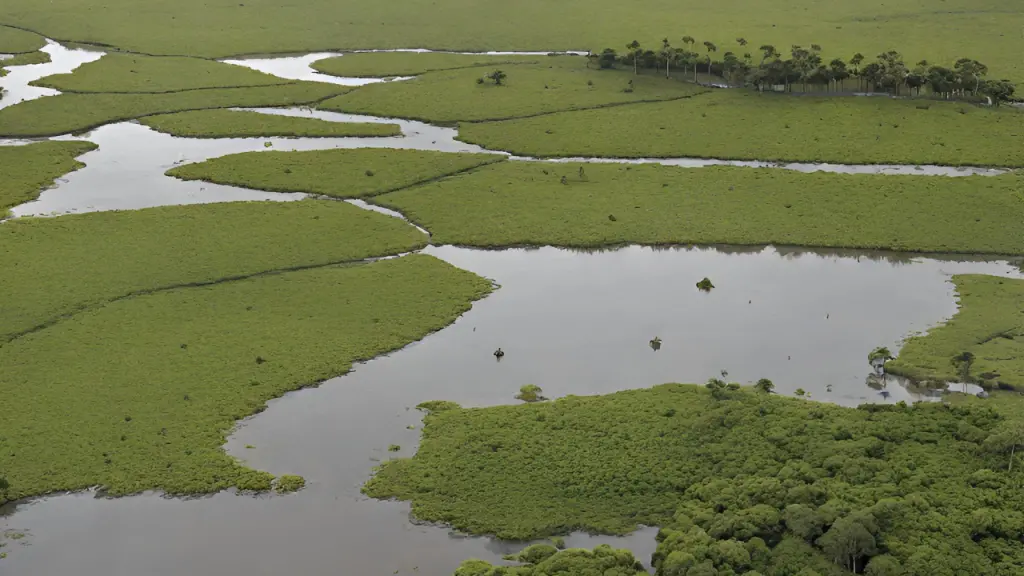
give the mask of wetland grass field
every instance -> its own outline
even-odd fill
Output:
[[[300,137],[395,137],[402,133],[396,124],[368,123],[346,123],[330,122],[314,118],[291,117],[239,110],[212,109],[208,110],[195,110],[171,114],[148,116],[140,119],[141,123],[157,131],[180,137],[197,138]]]
[[[0,180],[0,217],[10,208],[37,199],[41,191],[51,186],[54,180],[65,174],[83,166],[75,157],[95,149],[96,145],[89,142],[42,142],[23,146],[0,146],[0,163],[4,168],[3,176]]]

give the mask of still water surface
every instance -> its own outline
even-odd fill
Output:
[[[891,382],[887,399],[866,385],[868,351],[879,345],[895,347],[908,332],[926,329],[956,311],[950,274],[966,272],[1015,275],[1017,270],[1002,262],[961,262],[890,255],[774,249],[658,249],[635,247],[592,253],[555,249],[484,251],[434,246],[425,251],[496,281],[502,287],[447,328],[390,355],[356,366],[352,373],[271,402],[267,411],[243,422],[226,448],[258,469],[305,475],[309,487],[295,495],[256,497],[223,493],[202,499],[178,500],[152,495],[106,500],[83,494],[52,497],[21,506],[0,528],[27,531],[26,545],[13,544],[3,569],[16,576],[191,576],[195,575],[256,576],[292,573],[313,576],[416,574],[448,576],[465,557],[493,559],[522,545],[451,536],[446,528],[411,524],[406,503],[365,500],[358,491],[376,463],[392,456],[386,449],[391,443],[403,446],[399,456],[411,456],[418,441],[420,416],[413,406],[428,399],[450,399],[472,407],[508,403],[523,383],[542,385],[546,395],[597,394],[667,382],[701,382],[727,369],[730,380],[745,382],[770,377],[784,394],[801,387],[818,399],[852,406],[865,401],[926,400]],[[646,562],[654,546],[652,528],[623,539],[574,537],[569,544],[591,546],[603,540],[631,548]],[[717,287],[705,295],[693,285],[707,275]],[[664,341],[660,351],[651,351],[647,342],[656,335]],[[508,353],[500,364],[490,353],[499,346]]]

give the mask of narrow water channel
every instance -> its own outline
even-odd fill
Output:
[[[877,345],[895,348],[908,332],[927,329],[956,311],[950,274],[968,272],[1015,276],[1018,270],[1002,262],[964,262],[883,254],[775,249],[678,248],[662,249],[631,247],[615,251],[581,252],[557,249],[486,251],[432,246],[427,252],[498,282],[501,288],[447,328],[390,355],[356,366],[352,373],[271,402],[267,411],[243,422],[227,444],[229,452],[261,470],[305,475],[309,486],[298,494],[257,498],[226,493],[193,500],[167,499],[154,494],[106,501],[84,494],[53,497],[22,506],[0,526],[27,532],[27,546],[12,545],[5,566],[16,576],[196,575],[263,576],[297,573],[309,576],[416,574],[448,576],[463,558],[493,559],[522,545],[451,536],[446,528],[411,524],[408,504],[367,500],[358,491],[376,463],[389,457],[388,444],[401,445],[400,457],[414,454],[421,416],[413,407],[424,400],[450,399],[471,407],[510,403],[521,384],[539,384],[548,396],[603,393],[669,382],[701,382],[726,370],[729,380],[744,382],[770,377],[784,394],[804,387],[814,399],[848,405],[933,399],[889,382],[886,396],[866,385],[868,352]],[[632,548],[645,562],[654,548],[653,529],[622,539],[602,540]],[[694,284],[706,275],[717,285],[711,293],[698,292]],[[507,353],[499,364],[490,353],[500,345]],[[658,352],[647,345],[655,335],[664,341]]]

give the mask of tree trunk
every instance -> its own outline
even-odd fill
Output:
[[[670,79],[670,70],[669,72],[670,66],[670,60],[667,56],[666,61],[666,79]]]
[[[1008,471],[1012,471],[1012,466],[1015,448],[1015,443],[1011,448],[1011,454],[1009,464]]]

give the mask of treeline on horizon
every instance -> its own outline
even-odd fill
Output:
[[[632,66],[635,74],[640,69],[662,70],[670,78],[674,67],[692,75],[696,83],[699,71],[724,78],[730,85],[752,86],[761,91],[778,86],[788,92],[798,83],[806,93],[807,85],[822,86],[831,91],[845,91],[847,80],[856,80],[858,90],[882,91],[895,95],[920,95],[922,87],[942,98],[991,99],[994,105],[1015,100],[1015,84],[1008,80],[987,79],[988,66],[976,60],[963,57],[948,67],[921,60],[912,67],[907,65],[899,51],[891,50],[878,55],[874,61],[859,53],[854,54],[847,62],[839,57],[825,63],[820,45],[814,44],[807,48],[796,45],[791,46],[788,59],[773,45],[766,44],[741,54],[731,51],[724,52],[717,60],[718,46],[710,41],[703,41],[704,53],[700,52],[695,39],[685,35],[681,40],[685,48],[673,47],[666,37],[658,50],[644,49],[636,39],[625,46],[626,51],[623,55],[609,47],[598,53],[588,52],[588,68],[594,62],[601,68],[612,68],[620,64]],[[745,38],[736,38],[737,44],[745,50],[749,43]]]

